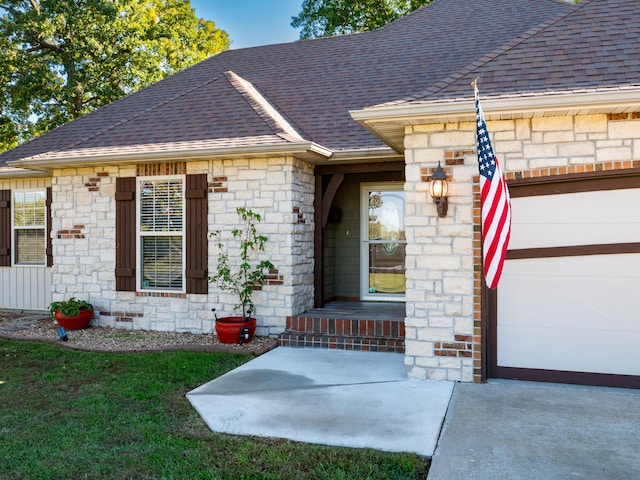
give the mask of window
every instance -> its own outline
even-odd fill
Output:
[[[160,251],[171,251],[171,240],[164,239],[164,246],[152,241],[150,237],[180,237],[184,240],[181,247],[184,252],[184,275],[185,283],[179,293],[204,294],[208,292],[207,268],[208,262],[208,183],[207,174],[190,174],[183,177],[116,177],[115,207],[116,211],[116,260],[115,269],[116,291],[131,292],[157,289],[164,292],[172,287],[161,287],[160,284],[171,285],[171,280],[158,281],[159,276],[155,275],[155,287],[152,287],[153,271],[150,257]],[[167,182],[179,181],[176,187],[181,188],[181,178],[185,178],[183,191],[184,203],[174,202],[173,216],[161,213],[163,209],[156,205],[157,217],[154,213],[152,189],[157,193],[161,183],[163,188],[169,189]],[[155,218],[159,221],[163,217],[168,229],[170,225],[174,226],[179,219],[184,218],[184,229],[177,231],[153,232],[160,227]],[[2,255],[2,235],[4,191],[0,190],[0,267],[4,259]],[[146,214],[143,223],[141,214],[141,197],[145,199]],[[175,271],[183,257],[176,255],[176,261],[171,260]],[[142,262],[143,253],[140,249],[147,246],[147,261]],[[175,214],[184,205],[184,217]],[[148,287],[144,286],[145,275],[149,280]],[[144,276],[140,274],[146,264],[147,269]],[[143,236],[147,239],[146,244],[140,241]],[[144,223],[144,230],[140,227]]]
[[[184,214],[184,177],[143,178],[139,176],[137,182],[138,212],[138,250],[140,254],[140,272],[138,280],[140,290],[161,290],[184,291],[184,266],[185,262],[184,253]]]
[[[44,265],[46,261],[46,191],[41,189],[36,191],[13,191],[13,211],[14,251],[14,265]]]

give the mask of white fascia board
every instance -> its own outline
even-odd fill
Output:
[[[559,110],[627,107],[640,106],[640,88],[622,90],[548,95],[520,97],[486,98],[482,100],[482,105],[485,115],[488,119],[493,115],[536,113]],[[413,120],[458,117],[466,117],[470,115],[475,115],[475,103],[473,99],[466,99],[458,101],[402,104],[404,105],[385,105],[370,107],[349,112],[355,121],[365,124],[373,124],[379,121],[386,123],[396,121],[406,124]]]
[[[77,156],[67,156],[40,158],[29,158],[8,162],[13,167],[20,167],[26,169],[42,168],[49,170],[56,168],[84,166],[91,166],[130,163],[146,163],[170,159],[193,160],[205,158],[226,158],[224,159],[256,157],[293,156],[298,155],[316,157],[323,159],[329,158],[332,154],[331,150],[313,142],[297,142],[293,143],[270,145],[235,147],[229,147],[167,150],[151,152],[129,152],[85,155]]]
[[[333,153],[328,163],[341,162],[351,163],[355,161],[388,160],[399,160],[404,158],[403,156],[391,148],[387,147],[381,147],[383,148],[365,149],[359,149],[339,151]]]

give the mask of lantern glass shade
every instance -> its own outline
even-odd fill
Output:
[[[429,192],[437,207],[437,212],[439,217],[442,218],[446,217],[448,208],[448,201],[447,197],[448,191],[447,175],[442,169],[439,161],[436,169],[431,176],[431,182],[429,186]]]
[[[430,185],[430,194],[433,199],[439,198],[446,197],[448,192],[448,185],[446,180],[438,179],[433,179]]]

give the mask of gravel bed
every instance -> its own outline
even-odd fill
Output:
[[[105,327],[90,327],[86,329],[67,331],[68,341],[60,340],[56,330],[58,325],[49,315],[20,314],[0,311],[0,338],[53,342],[65,347],[91,351],[127,352],[181,350],[236,353],[252,355],[259,355],[276,347],[275,338],[254,336],[251,342],[241,345],[221,344],[215,334],[201,334],[118,329]]]

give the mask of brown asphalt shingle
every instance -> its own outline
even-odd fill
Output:
[[[299,136],[336,151],[382,147],[381,141],[352,120],[348,111],[416,95],[542,22],[578,7],[558,0],[437,0],[431,4],[378,30],[352,35],[229,51],[220,54],[1,155],[0,167],[6,162],[43,154],[73,150],[75,154],[133,150],[179,144],[188,149],[196,145],[248,145],[252,142],[287,142],[231,82],[224,72],[232,72],[251,84]]]
[[[640,86],[640,2],[636,0],[582,0],[573,11],[564,12],[534,31],[524,35],[490,55],[471,64],[453,76],[413,98],[413,103],[458,99],[473,96],[469,82],[477,77],[482,97],[519,96],[595,91],[611,88],[620,89]]]

